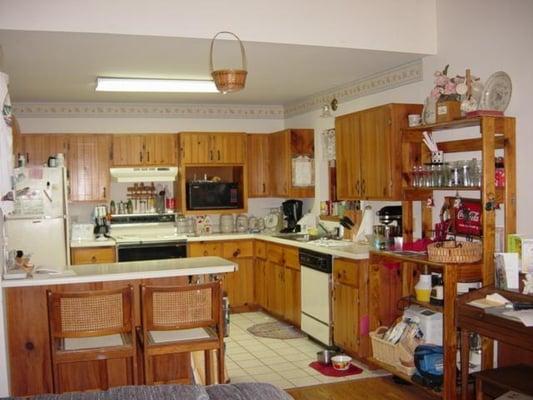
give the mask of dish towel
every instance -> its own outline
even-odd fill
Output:
[[[362,220],[356,235],[354,237],[354,242],[368,244],[368,240],[366,236],[373,234],[374,216],[373,210],[370,206],[366,206],[364,210]]]

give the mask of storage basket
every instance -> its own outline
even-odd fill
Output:
[[[430,261],[450,263],[472,263],[481,260],[482,256],[482,247],[481,243],[448,241],[429,244],[427,249],[428,253],[428,257]]]
[[[383,363],[387,364],[401,372],[410,376],[416,372],[416,367],[408,367],[401,364],[400,359],[401,349],[399,344],[394,344],[382,339],[384,334],[388,328],[383,326],[374,331],[369,333],[371,339],[373,358]]]
[[[210,52],[210,72],[216,86],[219,91],[224,94],[238,91],[243,89],[245,85],[247,74],[247,61],[244,47],[240,39],[234,33],[227,31],[221,31],[216,34],[211,41]],[[226,69],[214,70],[213,63],[213,50],[215,39],[221,34],[228,34],[234,36],[239,43],[241,51],[242,65],[242,69]]]

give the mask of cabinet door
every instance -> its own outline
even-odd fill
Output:
[[[254,278],[254,282],[255,300],[258,305],[268,310],[267,297],[267,280],[266,273],[267,263],[265,260],[256,258],[255,261]]]
[[[211,162],[213,157],[213,153],[209,151],[209,134],[200,132],[185,132],[179,134],[180,163],[195,164],[199,164]]]
[[[336,146],[336,174],[337,194],[338,200],[353,199],[357,199],[361,198],[361,181],[360,174],[361,152],[359,145],[360,127],[360,118],[358,113],[355,113],[336,118],[335,122]]]
[[[113,165],[118,166],[131,166],[142,165],[145,163],[144,146],[144,135],[113,135]]]
[[[23,153],[25,153],[26,157],[27,165],[42,165],[47,163],[49,156],[59,153],[66,153],[67,147],[66,135],[54,134],[27,134],[22,136]]]
[[[284,317],[296,326],[300,326],[301,314],[301,303],[300,292],[301,288],[300,279],[300,271],[292,268],[286,267],[284,271],[284,303],[285,307],[284,312]]]
[[[289,131],[275,133],[270,135],[270,143],[269,145],[271,157],[270,169],[271,185],[271,196],[286,197],[289,195],[289,180],[290,176],[289,171],[290,162],[289,149]]]
[[[334,288],[333,315],[334,331],[334,344],[351,353],[357,353],[359,344],[359,331],[358,324],[359,320],[358,303],[358,289],[346,285],[335,283]]]
[[[361,139],[360,143],[361,147],[361,183],[362,197],[366,199],[385,199],[390,198],[391,194],[392,180],[391,137],[391,116],[389,107],[385,106],[368,110],[361,112]]]
[[[284,305],[285,299],[285,293],[283,280],[284,278],[284,269],[283,265],[270,262],[268,262],[267,269],[267,279],[268,297],[267,302],[269,311],[278,316],[283,316],[285,307]]]
[[[145,136],[145,165],[173,166],[177,164],[176,155],[177,150],[176,135],[170,134],[153,134]]]
[[[248,197],[266,197],[270,196],[270,176],[269,167],[270,163],[269,140],[269,134],[249,134],[247,137],[247,150],[248,182]]]
[[[210,156],[212,161],[222,163],[241,164],[245,163],[246,155],[246,134],[240,133],[216,133],[210,135]]]
[[[238,264],[238,270],[232,273],[228,273],[225,278],[226,282],[226,287],[231,307],[240,307],[255,303],[254,302],[254,263],[252,258],[244,258],[240,259],[231,259]]]
[[[69,147],[68,164],[70,188],[70,201],[107,201],[109,193],[109,173],[111,138],[109,135],[71,135],[69,138]]]
[[[211,242],[193,242],[188,244],[188,256],[192,257],[215,256],[222,257],[223,253],[222,244],[221,242]]]
[[[112,247],[97,247],[71,248],[71,261],[72,265],[87,264],[114,263],[115,261],[116,250],[114,246]]]

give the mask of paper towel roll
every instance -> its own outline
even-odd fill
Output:
[[[372,235],[373,231],[374,219],[374,214],[371,206],[366,206],[364,210],[362,220],[357,233],[354,237],[353,241],[360,243],[368,244],[367,235]]]

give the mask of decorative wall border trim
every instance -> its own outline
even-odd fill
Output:
[[[14,115],[25,118],[101,118],[110,117],[118,118],[122,117],[159,118],[209,118],[232,119],[284,119],[284,106],[256,105],[258,106],[240,105],[187,104],[138,104],[116,103],[14,103]]]
[[[285,117],[287,118],[313,111],[321,109],[324,104],[329,104],[334,97],[341,103],[347,102],[355,99],[391,89],[408,84],[423,80],[423,70],[422,59],[420,59],[361,79],[343,85],[311,96],[302,100],[291,103],[285,105]]]
[[[335,98],[341,103],[423,80],[422,60],[417,60],[365,78],[316,94],[304,99],[284,105],[252,105],[210,104],[165,104],[97,103],[14,103],[13,107],[15,115],[24,118],[103,118],[107,117],[116,118],[122,117],[127,118],[135,117],[144,118],[207,118],[230,119],[283,119],[317,110]]]

